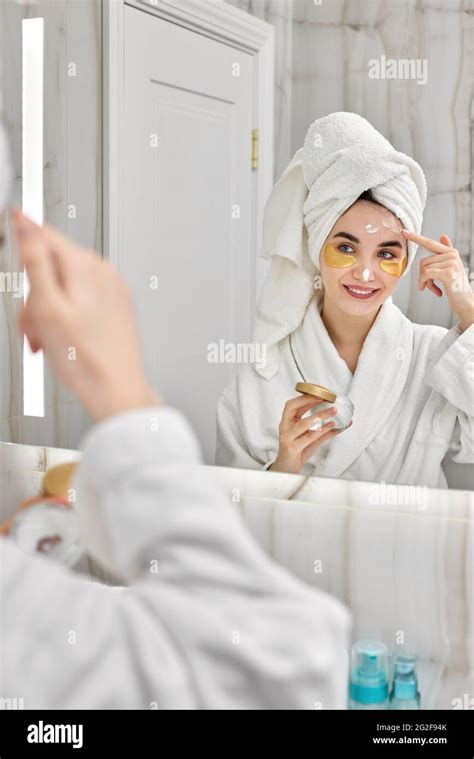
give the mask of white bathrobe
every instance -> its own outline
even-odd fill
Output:
[[[312,300],[299,327],[281,342],[278,372],[269,381],[257,373],[252,365],[243,365],[223,394],[218,404],[217,464],[243,468],[267,468],[275,460],[278,450],[278,428],[285,402],[299,394],[293,389],[299,380],[322,385],[351,399],[355,407],[352,427],[322,444],[303,468],[302,474],[445,488],[447,484],[441,463],[446,453],[456,462],[474,463],[474,325],[462,333],[457,325],[450,330],[436,326],[414,324],[406,318],[390,297],[384,303],[364,343],[354,376],[338,353],[324,325],[316,299]]]
[[[152,408],[127,413],[101,423],[87,434],[77,485],[77,506],[83,537],[91,553],[132,585],[125,589],[110,588],[72,574],[46,558],[26,557],[10,539],[0,538],[0,698],[24,698],[24,709],[61,708],[345,708],[346,698],[348,614],[338,602],[302,583],[267,558],[246,531],[236,511],[200,466],[197,441],[182,414],[171,408]]]

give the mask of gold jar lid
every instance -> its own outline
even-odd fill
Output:
[[[57,465],[49,469],[45,474],[43,478],[43,496],[68,497],[69,491],[74,474],[77,467],[77,463],[70,462]]]
[[[295,387],[295,390],[301,393],[313,395],[318,397],[325,401],[332,403],[336,402],[337,395],[330,390],[322,386],[316,384],[304,382],[298,382]]]

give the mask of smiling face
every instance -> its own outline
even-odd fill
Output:
[[[325,292],[323,297],[333,300],[341,310],[350,315],[369,315],[378,309],[394,290],[406,266],[407,244],[401,233],[402,225],[398,218],[384,207],[368,200],[358,200],[339,218],[326,239],[321,250],[320,267]]]

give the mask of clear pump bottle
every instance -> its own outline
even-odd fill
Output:
[[[381,710],[388,709],[388,650],[384,643],[372,640],[361,640],[353,645],[351,655],[351,667],[349,691],[349,709],[372,710]]]
[[[418,689],[416,671],[416,656],[403,654],[396,657],[394,664],[394,669],[392,690],[390,696],[390,710],[413,710],[420,709],[420,696]]]

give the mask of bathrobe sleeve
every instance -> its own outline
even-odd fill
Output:
[[[275,459],[265,462],[251,454],[245,440],[240,421],[240,414],[224,393],[220,398],[217,407],[216,462],[216,466],[225,466],[246,469],[268,469]]]
[[[427,384],[442,395],[457,411],[455,428],[448,454],[451,459],[458,463],[474,463],[474,324],[462,332],[458,324],[454,326],[445,336],[438,347],[426,373],[425,380]]]
[[[195,436],[180,412],[164,407],[131,411],[100,423],[87,434],[77,481],[77,508],[83,538],[91,554],[128,583],[126,588],[111,588],[69,572],[46,558],[24,556],[10,539],[0,539],[1,587],[0,630],[0,697],[22,697],[26,708],[345,708],[348,614],[338,602],[308,587],[274,563],[258,547],[244,527],[236,510],[219,490],[207,468],[198,466],[200,454]]]

